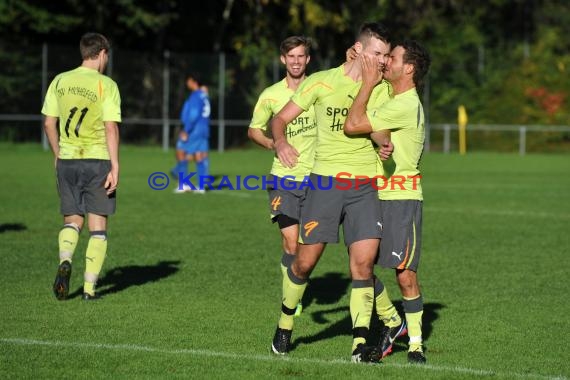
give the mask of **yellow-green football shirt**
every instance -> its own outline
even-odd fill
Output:
[[[349,110],[362,84],[362,81],[356,81],[345,75],[344,64],[340,66],[329,70],[318,72],[305,79],[292,97],[292,101],[305,110],[314,105],[317,127],[317,141],[315,155],[315,162],[312,173],[327,176],[335,176],[340,173],[347,172],[353,178],[358,175],[363,175],[371,178],[376,175],[377,154],[369,137],[345,135],[343,128]],[[374,88],[369,104],[381,103],[389,99],[390,85],[384,80]]]
[[[104,122],[109,121],[121,122],[121,118],[119,90],[115,82],[107,76],[101,74],[96,70],[84,67],[79,67],[73,70],[57,75],[49,86],[41,112],[45,115],[59,118],[59,159],[109,159]]]
[[[387,129],[391,130],[391,139],[394,146],[394,151],[390,159],[382,163],[379,167],[379,175],[383,175],[385,180],[378,180],[380,200],[423,200],[419,166],[425,140],[424,117],[423,108],[415,88],[397,95],[392,99],[367,111],[367,115],[374,132]]]
[[[294,176],[296,181],[302,181],[304,177],[309,175],[313,166],[316,131],[315,117],[313,107],[309,107],[309,109],[301,114],[297,118],[287,125],[285,133],[289,144],[293,146],[299,153],[298,162],[296,166],[290,169],[282,165],[276,155],[274,158],[271,174],[281,177],[290,176]],[[260,129],[267,133],[267,128],[269,120],[276,114],[287,104],[294,92],[288,87],[286,79],[284,79],[265,89],[261,94],[254,109],[253,116],[249,127]]]

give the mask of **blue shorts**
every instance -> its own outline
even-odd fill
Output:
[[[209,142],[207,138],[199,138],[197,139],[189,139],[186,141],[178,140],[176,145],[176,149],[185,151],[185,153],[190,154],[194,154],[198,152],[209,152]]]

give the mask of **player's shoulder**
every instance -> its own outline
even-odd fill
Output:
[[[118,86],[116,82],[110,77],[104,74],[99,73],[100,78],[103,83],[109,86],[116,87],[118,88]]]
[[[281,94],[285,92],[290,91],[287,86],[287,83],[285,78],[283,78],[283,79],[265,88],[260,95],[260,96],[267,97],[275,96]]]
[[[339,70],[342,66],[338,66],[340,67],[336,67],[329,69],[318,71],[308,76],[305,80],[306,81],[316,82],[317,81],[321,81],[327,78],[329,78],[338,74]]]

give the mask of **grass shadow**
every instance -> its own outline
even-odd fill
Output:
[[[172,275],[179,271],[179,266],[182,261],[161,261],[154,265],[133,265],[118,267],[109,270],[105,273],[104,277],[100,278],[97,284],[97,293],[102,296],[115,293],[120,292],[132,286],[138,286],[163,279]],[[83,293],[83,288],[81,287],[67,297],[68,299],[75,298]]]
[[[309,344],[343,335],[352,336],[352,323],[348,306],[343,306],[311,313],[311,317],[313,321],[319,324],[328,324],[325,328],[313,335],[302,336],[294,340],[291,345],[291,350],[302,344]],[[434,321],[439,318],[439,310],[445,307],[442,303],[425,303],[422,321],[422,335],[424,342],[432,335]],[[378,318],[375,309],[371,319],[370,334],[368,340],[368,344],[374,345],[378,344],[383,324]],[[408,347],[407,344],[408,340],[407,336],[396,340],[393,346],[393,352],[407,351]],[[401,316],[404,317],[401,301],[395,301],[394,304]],[[344,312],[344,317],[337,320],[332,320],[327,315],[332,315]]]
[[[312,303],[320,305],[335,304],[345,295],[352,280],[342,273],[336,272],[329,272],[320,277],[309,279],[307,287],[302,300],[304,310],[308,309]]]
[[[10,231],[23,231],[27,230],[27,226],[21,223],[2,223],[4,224],[0,224],[0,233],[2,233]]]

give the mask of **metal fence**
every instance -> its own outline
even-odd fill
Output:
[[[123,140],[132,143],[143,143],[160,144],[164,150],[173,145],[175,138],[174,130],[179,126],[178,112],[187,94],[184,82],[189,71],[199,73],[209,88],[212,106],[212,141],[221,153],[229,146],[239,145],[247,141],[247,129],[253,106],[259,91],[255,89],[253,84],[261,72],[254,67],[243,68],[237,56],[223,54],[194,54],[174,52],[147,52],[119,50],[111,52],[107,73],[120,85],[124,118],[122,123],[121,136]],[[15,141],[42,141],[44,148],[48,147],[42,128],[40,111],[49,82],[57,73],[71,69],[81,63],[77,47],[44,44],[40,46],[26,48],[26,60],[15,63],[10,61],[12,55],[0,53],[0,64],[3,68],[2,78],[7,84],[8,93],[0,97],[0,138]],[[501,149],[507,151],[518,151],[521,155],[529,151],[541,151],[535,142],[554,136],[561,140],[570,142],[570,126],[506,125],[468,125],[467,130],[468,142],[477,142],[478,149],[497,138],[497,134],[503,134],[502,139],[508,142]],[[457,124],[431,124],[426,127],[426,151],[440,151],[448,153],[456,149]],[[277,81],[285,74],[276,54],[272,67],[262,68],[269,85]],[[313,59],[309,68],[312,72],[334,66],[336,62],[319,62]],[[527,136],[532,133],[543,137],[527,141]],[[429,112],[429,97],[424,97],[424,108]]]
[[[257,97],[262,88],[277,81],[285,75],[278,58],[279,51],[276,45],[273,64],[268,67],[244,66],[237,55],[221,53],[211,54],[175,52],[115,50],[111,52],[106,74],[117,82],[121,93],[123,122],[120,136],[126,141],[160,143],[165,151],[174,141],[174,127],[179,125],[178,114],[187,94],[185,79],[188,73],[198,74],[204,84],[208,86],[212,108],[213,127],[212,140],[222,152],[227,146],[238,145],[247,140],[247,135],[232,126],[243,126],[250,117]],[[42,45],[28,47],[13,46],[0,53],[0,65],[3,69],[0,78],[7,93],[0,96],[0,139],[20,141],[33,141],[41,137],[46,147],[45,136],[35,127],[40,125],[39,114],[48,85],[56,74],[77,67],[81,62],[77,46]],[[309,69],[311,73],[337,63],[313,59]],[[27,59],[15,62],[10,54],[11,48],[19,52]]]

